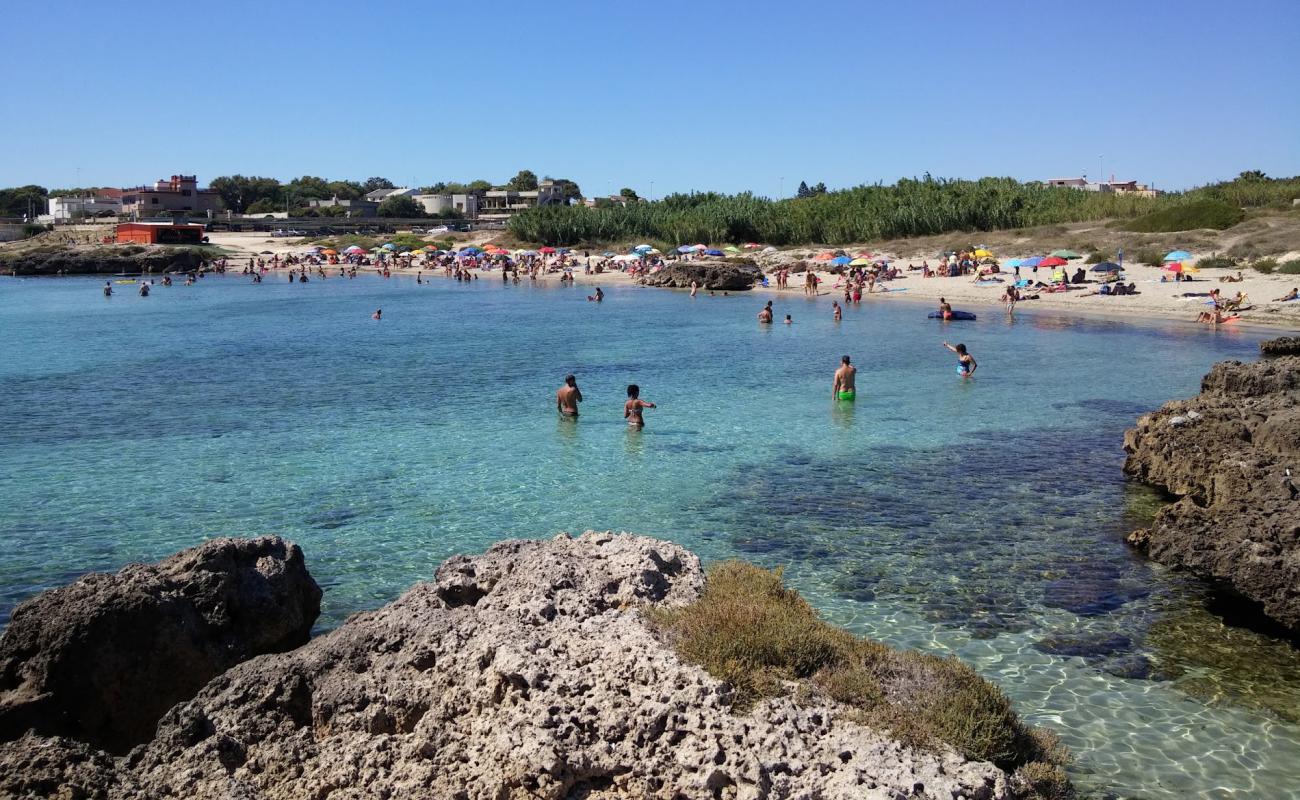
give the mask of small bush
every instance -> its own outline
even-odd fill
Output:
[[[1088,254],[1085,264],[1098,264],[1110,260],[1110,257],[1106,254],[1099,251]]]
[[[1272,274],[1279,266],[1277,260],[1273,258],[1262,258],[1255,261],[1250,265],[1252,269],[1264,274]]]
[[[1145,248],[1139,250],[1133,254],[1133,260],[1139,263],[1154,266],[1161,266],[1163,262],[1164,253],[1161,249]]]
[[[1239,260],[1228,256],[1216,255],[1197,261],[1195,266],[1199,269],[1231,269],[1237,266]]]
[[[1170,232],[1199,229],[1212,229],[1221,230],[1229,228],[1238,223],[1245,217],[1245,212],[1239,207],[1217,200],[1199,200],[1169,207],[1137,218],[1129,222],[1125,229],[1130,231],[1145,232]]]
[[[1277,271],[1278,273],[1292,275],[1300,274],[1300,259],[1293,259],[1282,263],[1278,266]]]
[[[1061,767],[1046,763],[1035,761],[1019,767],[1012,776],[1012,785],[1018,796],[1027,800],[1071,800],[1077,796],[1065,772]]]
[[[1032,762],[1065,761],[1065,752],[1054,735],[1029,728],[1017,717],[1007,697],[961,660],[899,650],[854,636],[823,621],[798,593],[783,586],[780,571],[769,571],[734,560],[711,567],[704,592],[696,602],[682,609],[651,609],[646,616],[677,648],[680,653],[732,687],[736,704],[743,708],[761,698],[785,693],[789,681],[809,681],[825,696],[852,708],[857,719],[914,746],[931,747],[945,743],[970,758],[991,761],[1007,771]],[[795,700],[803,696],[807,683],[802,683]]]

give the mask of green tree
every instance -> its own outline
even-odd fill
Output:
[[[448,184],[444,182],[437,182],[437,183],[421,187],[418,190],[420,194],[438,194],[449,193]]]
[[[1236,180],[1245,182],[1258,181],[1263,181],[1268,179],[1266,174],[1260,170],[1249,170],[1240,173]]]
[[[812,193],[807,184],[806,181],[801,181],[798,187],[796,194],[796,198],[808,198]]]
[[[395,184],[387,178],[381,177],[370,177],[362,184],[363,194],[382,189],[392,189],[396,188]]]
[[[538,186],[538,180],[536,174],[530,170],[521,170],[507,183],[506,188],[513,191],[529,191],[536,190]]]
[[[329,197],[336,197],[340,199],[348,199],[353,200],[362,198],[366,192],[364,185],[353,181],[332,181],[327,184],[327,188],[329,192]]]
[[[289,182],[284,188],[291,200],[314,199],[325,199],[331,196],[328,182],[324,179],[316,176],[302,176]]]
[[[243,213],[252,214],[262,214],[273,213],[283,209],[282,205],[276,201],[268,198],[262,198],[248,205]]]
[[[48,192],[44,187],[37,185],[25,185],[27,186],[0,189],[0,217],[22,217],[30,213],[33,219],[35,215],[48,213]]]
[[[811,195],[824,195],[828,193],[828,189],[824,182],[819,182],[809,189]]]
[[[578,184],[570,179],[554,178],[547,176],[543,180],[551,180],[561,190],[563,199],[566,203],[576,201],[581,201],[583,197],[581,190]]]
[[[466,187],[468,192],[484,192],[492,189],[493,185],[488,181],[480,179],[469,182]]]
[[[228,210],[238,213],[247,213],[249,208],[259,201],[265,200],[274,203],[280,201],[282,189],[278,179],[255,176],[249,177],[237,174],[230,176],[223,176],[213,179],[208,186],[217,192]]]
[[[637,194],[636,191],[629,187],[625,187],[620,190],[619,195],[629,202],[640,200]]]
[[[378,206],[377,215],[385,217],[412,218],[424,217],[424,210],[422,205],[411,197],[402,195],[385,198]]]

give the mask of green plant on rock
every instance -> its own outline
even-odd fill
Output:
[[[901,650],[855,636],[824,621],[797,592],[784,586],[780,570],[770,571],[738,561],[726,561],[709,569],[705,590],[696,602],[678,609],[650,609],[647,619],[687,658],[730,685],[736,707],[743,710],[762,698],[785,694],[792,681],[800,682],[796,698],[806,696],[809,684],[821,695],[849,707],[858,722],[887,731],[904,742],[921,747],[949,746],[970,758],[991,761],[1007,771],[1035,762],[1061,766],[1069,756],[1053,734],[1024,725],[1002,692],[960,660]]]

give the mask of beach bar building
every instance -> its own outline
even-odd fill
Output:
[[[195,224],[161,224],[139,223],[122,223],[117,226],[116,237],[117,243],[152,244],[200,244],[203,240],[204,226]]]

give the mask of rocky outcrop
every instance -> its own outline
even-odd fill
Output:
[[[133,564],[114,574],[89,574],[69,586],[42,593],[16,607],[0,642],[0,740],[13,740],[27,731],[74,738],[115,754],[152,738],[158,721],[174,704],[192,697],[212,678],[237,663],[259,654],[285,651],[305,643],[320,610],[321,591],[308,573],[300,548],[275,536],[256,539],[217,539],[152,565]]]
[[[1296,355],[1300,355],[1300,337],[1281,337],[1270,340],[1261,341],[1259,346],[1262,353],[1267,356]]]
[[[679,262],[640,280],[644,285],[672,288],[690,288],[693,281],[703,289],[730,291],[749,290],[763,275],[757,266],[730,263],[719,261],[693,261],[691,262]]]
[[[1201,395],[1190,400],[1172,402],[1144,417],[1125,435],[1125,473],[1179,498],[1157,514],[1150,528],[1136,532],[1129,539],[1159,562],[1183,568],[1226,585],[1239,594],[1260,604],[1265,615],[1300,634],[1300,357],[1286,356],[1254,363],[1229,362],[1217,363],[1203,381]]]
[[[697,557],[672,543],[642,537],[589,532],[578,538],[503,542],[477,558],[453,557],[439,569],[435,581],[418,585],[387,607],[357,616],[295,651],[246,661],[211,681],[200,693],[167,712],[154,739],[112,764],[77,743],[31,736],[0,746],[0,794],[58,790],[69,796],[305,798],[429,797],[434,798],[804,798],[1008,797],[1009,779],[991,764],[910,748],[854,721],[846,709],[825,698],[792,696],[765,700],[742,713],[735,710],[729,686],[683,660],[642,621],[644,607],[682,605],[698,597],[704,580]]]
[[[105,275],[180,272],[196,270],[202,265],[204,258],[193,249],[180,248],[131,246],[87,248],[48,246],[24,252],[17,252],[0,256],[0,272],[7,274],[46,276],[62,274],[101,274]]]

